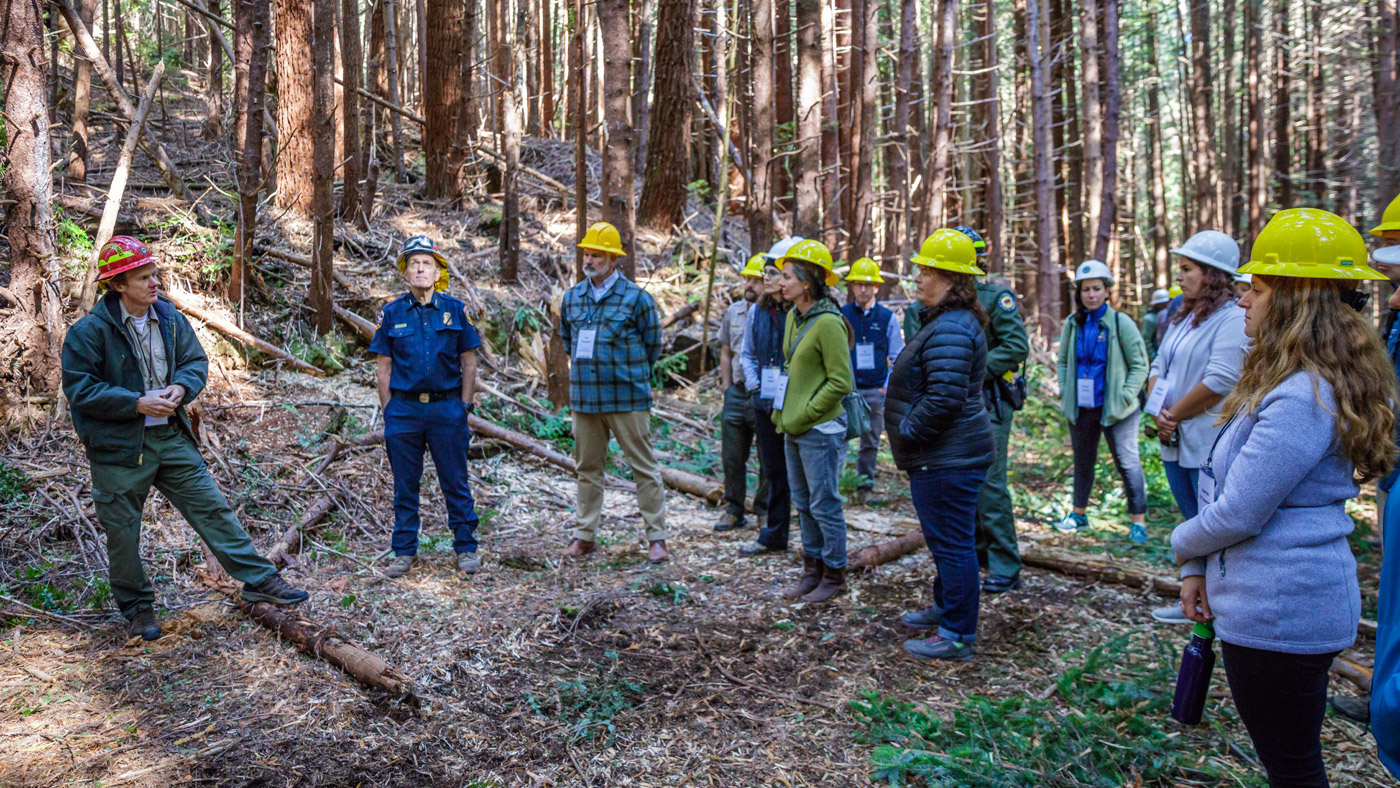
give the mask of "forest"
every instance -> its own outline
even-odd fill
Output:
[[[1154,623],[1147,612],[1181,590],[1168,533],[1179,520],[1154,441],[1144,441],[1150,542],[1131,543],[1112,461],[1101,452],[1090,530],[1067,537],[1050,527],[1069,505],[1070,441],[1059,410],[1053,342],[1073,305],[1068,272],[1089,258],[1109,265],[1115,309],[1140,318],[1154,290],[1174,284],[1174,249],[1199,230],[1224,230],[1243,250],[1279,209],[1321,207],[1365,230],[1400,192],[1400,9],[1390,0],[486,0],[0,0],[0,702],[0,785],[225,785],[600,786],[604,785],[1265,786],[1262,770],[1218,672],[1203,726],[1179,727],[1166,714],[1186,631]],[[870,256],[885,274],[879,301],[905,307],[921,240],[956,224],[982,233],[990,278],[1013,289],[1031,338],[1030,397],[1012,432],[1010,479],[1027,581],[1019,591],[985,599],[977,662],[924,665],[899,657],[899,612],[921,604],[933,574],[904,477],[884,446],[871,499],[847,507],[853,591],[835,607],[779,599],[797,557],[738,558],[744,535],[711,530],[721,498],[719,334],[726,306],[743,298],[743,264],[787,235],[821,239],[841,267]],[[191,321],[209,358],[208,386],[189,410],[203,459],[261,552],[313,596],[294,612],[246,603],[165,495],[145,501],[141,554],[157,588],[165,636],[146,644],[118,627],[90,474],[61,389],[60,351],[68,331],[98,300],[98,250],[118,235],[139,237],[159,260],[162,294]],[[423,491],[423,567],[404,579],[385,576],[394,495],[370,344],[386,304],[407,289],[394,261],[407,237],[434,238],[482,344],[470,457],[485,569],[467,578],[453,571],[442,489],[430,472]],[[575,512],[568,351],[558,333],[563,293],[584,277],[576,244],[597,220],[617,226],[625,252],[619,269],[659,303],[663,351],[652,371],[651,439],[665,479],[673,561],[653,566],[636,543],[637,484],[612,446],[599,554],[585,567],[559,560]],[[1332,695],[1369,692],[1381,553],[1373,484],[1347,505],[1362,592],[1362,637],[1332,665]],[[1324,758],[1334,786],[1391,785],[1365,726],[1331,714],[1323,727]],[[857,483],[853,451],[840,476],[848,500]]]

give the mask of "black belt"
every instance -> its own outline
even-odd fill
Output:
[[[410,392],[402,390],[391,389],[391,397],[425,403],[442,401],[455,398],[460,400],[461,392],[460,388],[433,392]]]

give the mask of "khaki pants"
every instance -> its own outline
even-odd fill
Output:
[[[664,520],[664,493],[660,467],[653,456],[649,434],[650,410],[633,411],[606,413],[573,413],[574,454],[577,464],[578,487],[577,502],[577,523],[571,537],[591,542],[596,540],[596,529],[601,513],[604,492],[603,479],[610,436],[616,439],[626,456],[636,482],[638,503],[646,529],[645,537],[648,542],[667,538]]]

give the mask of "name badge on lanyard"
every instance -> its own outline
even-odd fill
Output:
[[[1216,480],[1211,469],[1207,466],[1199,469],[1197,481],[1197,497],[1198,511],[1203,510],[1209,504],[1214,502],[1216,497]]]
[[[576,344],[575,355],[575,359],[593,359],[597,329],[588,328],[580,330]]]
[[[1145,412],[1151,415],[1155,416],[1159,415],[1164,406],[1171,387],[1169,381],[1163,378],[1159,378],[1153,388],[1144,407]]]
[[[875,370],[874,349],[874,345],[871,343],[862,343],[856,345],[856,368],[859,370]]]
[[[761,375],[760,398],[770,400],[774,399],[778,390],[778,379],[780,375],[780,369],[772,367],[766,367],[761,370]]]
[[[1095,380],[1092,378],[1084,378],[1082,377],[1077,379],[1077,398],[1079,407],[1093,407],[1092,404],[1095,398]]]
[[[786,390],[788,386],[789,377],[787,374],[778,372],[773,398],[775,407],[781,409],[785,401]]]

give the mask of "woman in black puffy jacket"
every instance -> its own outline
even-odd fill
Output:
[[[912,498],[927,545],[937,566],[932,607],[903,615],[902,622],[910,628],[937,631],[927,639],[906,641],[904,649],[919,659],[971,660],[979,607],[979,571],[975,548],[976,496],[994,456],[993,435],[981,393],[986,363],[984,327],[988,319],[976,296],[974,275],[980,274],[972,241],[957,230],[941,229],[928,238],[912,261],[921,267],[916,282],[922,328],[910,339],[894,364],[886,394],[885,425],[896,465],[909,474]]]

